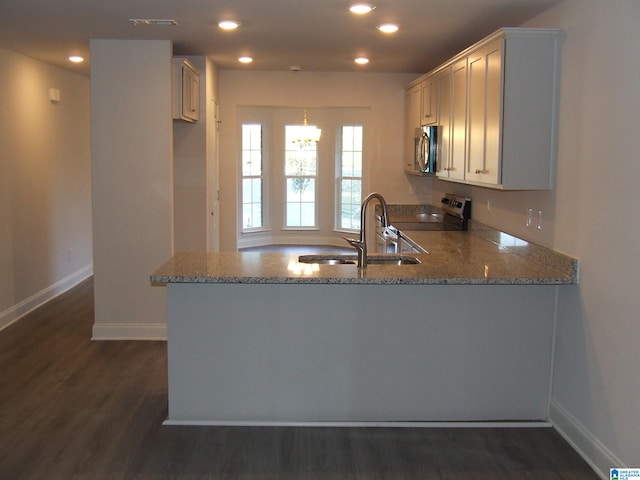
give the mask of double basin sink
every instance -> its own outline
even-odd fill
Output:
[[[357,256],[348,254],[338,255],[301,255],[297,260],[301,263],[331,265],[343,265],[347,264],[358,265]],[[386,254],[382,255],[367,255],[367,265],[414,265],[422,263],[418,258],[410,255],[403,255]]]

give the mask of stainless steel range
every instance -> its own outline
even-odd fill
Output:
[[[444,212],[443,219],[443,230],[468,230],[468,224],[471,214],[471,199],[450,194],[446,194],[441,200],[442,208]]]
[[[419,230],[424,231],[467,231],[471,214],[471,199],[451,194],[446,194],[442,197],[440,208],[429,205],[414,206],[400,205],[388,205],[390,226],[385,235],[378,229],[377,252],[396,253],[411,251],[406,243],[411,243],[407,236],[402,235],[403,231]]]
[[[466,231],[468,228],[468,223],[471,216],[471,199],[451,194],[446,194],[441,200],[441,208],[430,206],[420,206],[412,211],[407,209],[399,208],[397,210],[391,209],[390,215],[390,224],[399,230],[461,230]]]

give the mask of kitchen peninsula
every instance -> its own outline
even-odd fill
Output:
[[[440,421],[478,422],[485,421],[545,422],[548,416],[557,288],[577,282],[577,262],[571,258],[473,222],[468,232],[404,232],[429,253],[415,255],[422,263],[414,265],[370,265],[362,270],[353,265],[302,265],[288,255],[273,253],[178,253],[151,276],[152,283],[166,284],[168,317],[169,424],[394,424]]]

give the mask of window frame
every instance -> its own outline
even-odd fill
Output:
[[[356,228],[349,228],[342,225],[342,184],[343,180],[360,181],[360,197],[358,203],[358,221],[360,213],[360,207],[364,185],[364,175],[365,125],[362,123],[347,123],[337,126],[336,143],[335,186],[335,201],[334,224],[335,232],[356,233],[360,231],[360,227]],[[343,156],[345,152],[359,152],[361,157],[360,172],[360,176],[349,175],[343,175]],[[344,150],[344,127],[359,127],[361,130],[361,136],[360,140],[361,146],[361,150]]]
[[[319,229],[318,200],[318,187],[321,179],[319,162],[320,158],[317,144],[312,144],[313,148],[309,147],[301,147],[300,150],[315,152],[315,171],[314,175],[293,175],[287,174],[287,168],[288,152],[295,151],[297,147],[289,148],[288,131],[289,127],[295,128],[301,126],[298,124],[290,124],[288,123],[284,125],[284,140],[283,177],[283,208],[282,231],[307,231]],[[313,207],[314,215],[314,221],[313,225],[288,225],[288,207],[290,202],[288,200],[288,183],[289,179],[308,179],[313,181],[314,193]]]
[[[269,167],[268,154],[269,150],[267,141],[268,135],[267,125],[261,121],[242,121],[240,124],[240,160],[239,164],[240,174],[239,196],[240,204],[239,212],[240,230],[241,235],[267,231],[270,230],[269,221],[269,212],[268,208],[269,190],[268,165]],[[248,125],[259,125],[261,128],[261,175],[251,175],[245,176],[243,170],[244,142],[244,127]],[[255,179],[259,177],[262,181],[261,190],[262,225],[258,227],[245,227],[244,216],[244,179]]]

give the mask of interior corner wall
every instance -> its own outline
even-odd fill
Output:
[[[640,325],[638,313],[640,309],[640,256],[637,251],[640,240],[640,226],[636,212],[640,166],[636,142],[640,120],[640,29],[640,2],[629,0],[610,2],[575,0],[566,0],[529,22],[525,26],[561,28],[563,32],[561,63],[557,184],[554,202],[555,232],[552,247],[580,259],[580,285],[560,289],[553,391],[551,402],[551,418],[554,424],[591,463],[604,478],[609,478],[610,467],[640,467],[640,373]]]
[[[173,154],[171,67],[172,46],[169,41],[92,40],[90,44],[91,62],[91,126],[92,160],[95,320],[93,330],[93,339],[164,339],[166,334],[165,289],[150,285],[149,276],[171,256],[173,251],[173,182],[172,166]]]
[[[207,182],[207,251],[218,252],[220,249],[220,234],[219,181],[219,96],[218,92],[219,80],[219,70],[211,58],[207,57],[205,62],[206,66],[206,82],[207,102],[205,111],[208,128],[206,155],[207,159],[207,168],[206,172]]]
[[[0,47],[0,90],[3,94],[0,109],[0,330],[28,313],[92,274],[91,191],[89,78],[50,65]],[[60,92],[60,101],[51,101],[48,91],[53,88]]]
[[[211,96],[207,90],[208,75],[206,57],[198,56],[188,56],[189,61],[199,70],[199,105],[200,117],[197,122],[189,122],[178,120],[173,121],[174,149],[174,233],[175,251],[207,251],[207,146],[209,128],[206,107]]]

